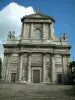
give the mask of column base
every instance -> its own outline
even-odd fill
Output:
[[[44,83],[52,83],[49,81],[43,81],[45,82],[41,82]]]
[[[21,81],[23,80],[19,81],[21,83],[28,83],[25,81]]]
[[[29,81],[28,79],[27,83],[31,83],[30,79]]]

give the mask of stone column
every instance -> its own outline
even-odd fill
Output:
[[[11,71],[11,64],[10,66],[11,58],[11,54],[9,54],[8,59],[8,67],[7,69],[8,71],[7,79],[10,83],[11,81],[11,73],[10,75]]]
[[[28,83],[32,82],[31,81],[31,54],[29,54],[28,57]]]
[[[55,66],[55,61],[54,54],[52,54],[52,83],[55,83],[56,78],[55,75],[56,77],[55,69],[56,71]]]
[[[62,53],[61,57],[62,55],[62,78],[63,84],[65,82],[65,78],[64,67],[65,66],[64,63],[64,55]]]
[[[22,22],[21,33],[21,37],[23,37],[23,30],[24,24]]]
[[[46,81],[46,56],[47,55],[43,54],[43,83],[47,82]]]
[[[20,60],[20,67],[19,72],[20,70],[19,75],[19,81],[22,81],[22,67],[23,59],[23,55],[21,53]]]
[[[32,40],[33,36],[33,23],[31,23],[31,33],[30,37]]]
[[[63,76],[62,74],[63,78],[63,83],[66,83],[68,80],[68,75],[67,77],[68,73],[68,60],[69,60],[67,55],[62,55],[62,72]]]
[[[51,26],[50,25],[52,24],[49,24],[49,32],[48,36],[49,34],[48,39],[51,39]]]
[[[51,38],[50,36],[51,39],[55,38],[54,33],[54,27],[52,22],[50,25],[50,34]]]
[[[23,26],[23,38],[26,39],[27,38],[26,35],[27,37],[26,32],[26,23],[24,23]]]
[[[45,36],[45,22],[43,25],[43,39],[44,41],[46,37]]]
[[[7,59],[5,72],[5,80],[6,82],[10,82],[11,81],[10,76],[11,76],[10,73],[10,60],[11,62],[10,54],[8,54]]]
[[[25,83],[26,82],[25,71],[25,69],[23,65],[22,72],[22,79]]]
[[[70,55],[71,54],[67,55],[67,83],[71,82],[70,81],[69,78],[72,73],[71,67],[69,70],[70,59]]]

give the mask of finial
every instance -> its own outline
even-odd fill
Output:
[[[38,8],[37,11],[37,13],[40,13],[40,8]]]

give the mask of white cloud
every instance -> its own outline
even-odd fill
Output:
[[[21,18],[26,15],[28,15],[34,13],[34,11],[32,7],[31,6],[27,7],[22,6],[17,4],[18,3],[13,2],[11,3],[5,7],[0,11],[0,45],[2,44],[4,40],[6,40],[8,32],[11,31],[15,31],[16,35],[19,35],[21,32]],[[1,54],[3,50],[2,46],[0,46],[0,55]]]

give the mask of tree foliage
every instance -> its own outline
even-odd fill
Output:
[[[71,71],[70,75],[71,74],[70,76],[70,81],[71,79],[72,83],[75,83],[74,80],[75,82],[75,61],[71,61],[73,62],[70,62],[69,67]]]
[[[69,67],[75,67],[75,61],[71,61],[73,62],[70,62]]]

